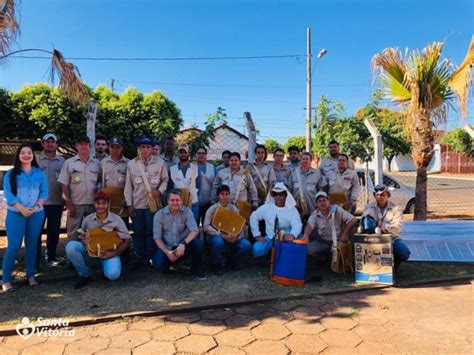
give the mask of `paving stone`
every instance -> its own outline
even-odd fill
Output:
[[[234,312],[230,309],[219,309],[215,310],[210,310],[202,311],[201,313],[201,317],[205,319],[220,320],[224,320],[228,318],[234,314]]]
[[[176,347],[178,352],[180,351],[190,353],[203,353],[207,352],[213,348],[218,345],[211,336],[203,335],[195,335],[193,334],[181,339],[176,342]]]
[[[367,314],[363,313],[365,314],[358,314],[352,318],[354,321],[360,324],[364,324],[379,325],[379,326],[383,325],[388,322],[388,319],[384,317],[379,314]]]
[[[271,303],[271,307],[278,311],[282,311],[285,312],[290,311],[301,305],[302,301],[298,300],[296,301],[284,301],[272,304]]]
[[[289,352],[288,348],[280,341],[262,340],[258,340],[246,346],[244,349],[248,354],[260,354],[258,355],[266,354],[273,355],[288,354]]]
[[[128,324],[128,330],[141,330],[148,331],[153,330],[164,325],[165,324],[165,320],[163,318],[159,317],[152,317],[148,318],[144,318],[133,320],[133,322]]]
[[[152,340],[148,342],[137,347],[132,350],[133,355],[146,355],[153,354],[168,355],[175,354],[176,350],[173,344],[174,343],[162,341]]]
[[[327,303],[327,301],[319,299],[307,299],[309,300],[305,300],[302,302],[302,306],[310,307],[314,307],[319,308],[325,304]]]
[[[366,324],[362,324],[353,329],[353,331],[356,334],[364,341],[377,342],[386,342],[393,337],[393,333],[386,330],[386,327],[379,326]]]
[[[321,319],[321,323],[325,328],[330,329],[337,329],[350,330],[357,326],[358,324],[351,319],[346,317],[326,316]]]
[[[236,328],[249,329],[253,328],[257,326],[261,323],[260,320],[254,318],[254,317],[246,315],[233,315],[233,316],[229,318],[224,321],[226,325],[230,328]]]
[[[331,346],[339,346],[353,348],[357,346],[363,340],[354,333],[349,331],[337,329],[328,329],[320,334],[321,339],[327,343]]]
[[[2,344],[1,350],[1,354],[4,355],[17,355],[19,354],[19,350],[8,347],[7,347]]]
[[[318,353],[324,350],[328,346],[319,336],[315,335],[292,334],[286,339],[285,344],[289,350],[293,353],[297,352],[306,353],[304,352]]]
[[[216,355],[245,355],[245,351],[232,347],[222,346],[218,346],[220,347],[215,348],[209,352],[209,354]]]
[[[292,320],[293,318],[291,314],[289,313],[278,312],[273,314],[264,313],[258,316],[260,320],[264,323],[271,323],[284,324]]]
[[[108,348],[95,353],[94,355],[128,355],[132,354],[130,349],[118,348],[113,347],[115,348]]]
[[[357,309],[352,307],[335,304],[325,304],[320,307],[320,310],[326,314],[326,315],[335,316],[351,316],[358,311],[357,310]]]
[[[212,335],[218,334],[218,333],[222,331],[226,328],[222,322],[221,321],[207,320],[201,320],[201,321],[189,325],[189,329],[191,333],[191,334]]]
[[[214,337],[214,338],[220,346],[242,347],[246,345],[256,339],[254,337],[249,330],[231,329],[227,329],[222,332]]]
[[[155,340],[170,341],[174,341],[178,339],[182,338],[190,334],[188,328],[183,324],[165,324],[165,326],[156,329],[152,331],[152,335]]]
[[[64,351],[66,345],[64,344],[56,343],[49,341],[45,341],[45,342],[29,347],[22,351],[22,354],[29,355],[41,355],[45,354],[50,355],[61,355]],[[0,351],[3,355],[3,346]]]
[[[305,306],[300,306],[295,309],[291,312],[292,316],[296,319],[314,319],[312,320],[320,319],[324,314],[320,311],[319,307]]]
[[[66,345],[64,354],[89,354],[97,352],[106,349],[109,345],[110,341],[106,338],[94,337],[84,338],[72,343]]]
[[[357,353],[353,348],[340,346],[329,346],[331,347],[327,347],[322,353],[322,354],[327,355],[345,355]]]
[[[166,322],[177,323],[193,323],[198,321],[201,319],[199,313],[185,313],[181,314],[178,314],[166,316],[165,319]]]
[[[247,315],[257,315],[262,313],[270,309],[266,306],[259,304],[255,304],[253,305],[249,305],[238,307],[234,309],[236,313]]]
[[[268,340],[279,340],[284,338],[289,335],[290,335],[290,331],[283,325],[274,323],[262,323],[256,327],[251,330],[256,339],[263,340],[261,339]]]
[[[111,343],[114,347],[127,349],[132,348],[147,342],[151,339],[151,335],[148,331],[130,330],[119,334],[111,338]]]
[[[285,327],[289,329],[290,330],[292,334],[318,334],[325,330],[326,329],[322,326],[318,320],[313,321],[311,320],[306,320],[296,319],[298,320],[293,320],[285,324]]]
[[[43,337],[39,337],[36,333],[25,339],[24,339],[18,335],[6,337],[6,338],[3,345],[2,343],[2,346],[8,347],[13,349],[22,350],[28,347],[44,342],[47,338]]]
[[[93,336],[97,336],[106,338],[114,336],[123,332],[127,330],[127,323],[123,322],[119,323],[114,323],[106,324],[98,326],[92,330],[91,335]]]
[[[400,354],[401,351],[399,350],[391,344],[387,343],[381,344],[380,342],[372,341],[367,341],[365,340],[360,344],[356,348],[360,354],[364,354],[383,355]]]

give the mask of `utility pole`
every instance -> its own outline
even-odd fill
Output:
[[[306,88],[307,92],[306,103],[306,151],[311,153],[311,79],[311,29],[309,26],[307,29],[307,65]]]
[[[114,92],[114,87],[115,79],[112,78],[111,81],[111,91]]]

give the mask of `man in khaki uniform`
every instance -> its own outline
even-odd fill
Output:
[[[275,173],[271,165],[266,161],[267,157],[267,151],[265,146],[261,145],[257,145],[255,149],[256,159],[255,164],[249,164],[247,167],[250,171],[256,187],[258,195],[259,202],[259,206],[264,204],[268,193],[273,187],[275,183],[276,179]]]
[[[108,157],[107,150],[108,146],[106,137],[102,135],[98,135],[95,139],[95,153],[93,157],[101,162],[101,161],[107,157]]]
[[[168,137],[165,139],[164,146],[164,150],[161,156],[161,157],[164,161],[168,169],[173,165],[174,165],[180,162],[179,158],[175,153],[175,147],[176,143],[174,138],[172,137]]]
[[[311,215],[305,228],[303,238],[309,241],[308,248],[308,254],[316,257],[316,261],[319,265],[325,263],[331,256],[333,237],[333,227],[339,242],[347,242],[351,229],[356,225],[357,221],[352,215],[340,207],[335,205],[330,205],[328,195],[321,191],[316,194],[316,201],[317,209]],[[314,230],[316,235],[315,239],[310,238]]]
[[[315,169],[311,167],[311,154],[306,152],[301,154],[300,166],[294,169],[289,180],[289,184],[293,195],[297,201],[303,192],[304,200],[308,208],[308,212],[311,213],[316,209],[315,197],[317,192],[327,188],[327,180],[321,173],[319,169]],[[302,216],[303,219],[306,216]]]
[[[338,169],[335,174],[331,174],[328,178],[329,190],[329,194],[336,193],[341,193],[345,194],[348,202],[346,205],[342,206],[345,210],[349,211],[353,214],[356,208],[359,195],[361,190],[358,176],[356,171],[352,169],[348,168],[348,164],[349,158],[346,154],[340,154],[338,158]]]
[[[98,180],[99,176],[100,164],[97,159],[90,157],[90,139],[86,136],[81,136],[76,143],[77,155],[65,161],[57,181],[61,184],[62,194],[68,211],[67,226],[68,241],[77,240],[78,236],[77,230],[80,226],[84,217],[94,212],[94,195],[97,189]]]
[[[330,155],[331,156],[327,157],[320,162],[319,167],[323,175],[330,179],[334,179],[334,175],[335,175],[338,169],[338,159],[340,152],[339,142],[333,140],[329,142],[328,147]],[[348,168],[355,170],[354,163],[350,157],[348,160]]]
[[[402,209],[390,201],[391,193],[387,186],[383,184],[379,184],[374,187],[374,197],[376,201],[367,204],[363,213],[363,216],[370,216],[375,219],[377,225],[380,229],[382,234],[391,234],[393,242],[394,266],[396,272],[397,271],[401,262],[408,260],[410,255],[410,251],[406,244],[399,238],[399,235],[403,225],[403,218]]]
[[[154,213],[151,212],[148,200],[148,191],[143,179],[146,178],[151,189],[150,194],[157,199],[160,199],[162,194],[166,191],[169,179],[166,164],[161,158],[152,154],[152,149],[155,143],[150,137],[144,136],[139,138],[137,142],[139,151],[139,156],[129,161],[127,167],[126,181],[124,191],[125,201],[132,219],[132,228],[134,232],[133,239],[133,244],[136,254],[139,259],[134,267],[144,265],[150,261],[156,248],[153,239],[153,217]]]
[[[287,184],[291,174],[291,169],[288,165],[284,163],[284,151],[279,148],[274,151],[273,155],[274,159],[273,169],[275,174],[276,180],[276,182],[281,182],[285,184]]]
[[[229,167],[220,170],[215,178],[211,195],[211,199],[213,203],[217,202],[217,190],[219,186],[224,185],[229,186],[230,192],[230,200],[232,204],[239,200],[248,201],[256,209],[258,206],[258,199],[257,192],[254,181],[251,174],[244,174],[245,169],[241,165],[241,160],[239,152],[232,152],[229,161]]]
[[[226,150],[221,153],[222,163],[216,167],[216,170],[217,172],[221,170],[229,167],[229,162],[230,156],[232,152],[228,150]]]
[[[47,179],[49,195],[44,204],[45,218],[45,223],[47,220],[47,247],[46,251],[47,261],[50,266],[57,266],[58,262],[56,259],[56,251],[59,239],[61,220],[63,209],[63,203],[60,183],[57,181],[65,160],[62,156],[57,154],[57,136],[51,133],[48,133],[43,136],[41,143],[43,150],[38,159],[38,164],[45,174]],[[38,267],[41,256],[41,238],[39,238],[39,249],[37,263]]]

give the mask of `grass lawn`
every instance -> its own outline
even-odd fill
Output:
[[[207,304],[213,302],[239,301],[262,296],[284,296],[299,295],[303,297],[309,297],[316,292],[340,288],[355,287],[353,275],[340,276],[332,273],[328,270],[322,272],[323,278],[321,282],[312,282],[303,287],[287,287],[271,282],[268,277],[268,267],[258,265],[250,259],[250,265],[237,272],[226,272],[221,277],[209,273],[206,281],[195,281],[186,269],[166,276],[148,269],[124,273],[118,281],[112,282],[102,279],[99,270],[94,275],[94,282],[80,290],[72,290],[73,278],[74,272],[67,271],[65,267],[50,269],[43,267],[43,273],[37,278],[45,284],[40,288],[31,288],[19,285],[18,289],[13,292],[0,294],[0,325],[15,324],[23,317],[38,318],[36,317],[79,319],[86,317],[135,311],[155,310],[166,307]],[[408,282],[474,274],[474,265],[461,264],[417,263],[402,264],[398,277],[399,282]],[[18,273],[17,278],[22,277],[23,273]]]

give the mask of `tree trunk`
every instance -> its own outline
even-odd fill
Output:
[[[427,175],[427,171],[426,166],[422,166],[417,168],[416,182],[415,203],[415,207],[414,220],[426,220],[427,214],[427,181],[428,183]]]
[[[388,166],[388,170],[389,172],[393,171],[391,169],[391,165],[394,158],[394,156],[389,156],[387,159]]]

